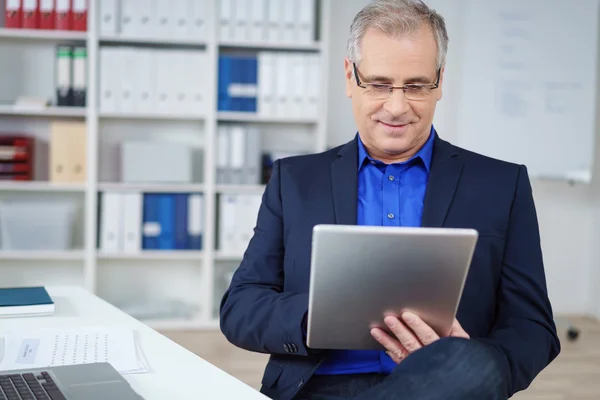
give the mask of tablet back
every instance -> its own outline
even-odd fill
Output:
[[[389,332],[383,321],[384,316],[390,314],[399,316],[403,311],[411,311],[418,315],[441,335],[447,335],[454,320],[478,236],[477,231],[469,229],[386,227],[347,225],[316,225],[313,230],[307,338],[308,347],[315,349],[383,349],[370,335],[370,327],[377,326]]]

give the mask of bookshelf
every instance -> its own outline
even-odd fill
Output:
[[[328,56],[329,39],[327,27],[331,17],[331,0],[316,0],[318,10],[316,24],[318,41],[306,44],[288,43],[237,42],[219,39],[219,0],[206,0],[206,35],[203,39],[142,38],[100,34],[99,21],[99,0],[89,0],[88,32],[67,32],[0,28],[0,54],[5,49],[13,54],[25,47],[22,64],[11,63],[12,68],[32,68],[38,54],[51,62],[56,44],[81,44],[87,46],[87,107],[48,107],[41,109],[16,108],[0,97],[0,130],[17,130],[47,133],[50,120],[82,120],[86,122],[87,144],[87,180],[80,184],[58,184],[42,181],[0,183],[0,198],[6,194],[20,194],[39,197],[61,195],[79,198],[83,212],[76,230],[81,237],[81,248],[62,252],[0,251],[0,280],[7,285],[46,284],[79,284],[117,306],[131,299],[139,301],[155,293],[185,301],[198,307],[193,316],[142,320],[155,329],[219,329],[215,312],[223,287],[222,278],[241,261],[242,255],[216,249],[218,216],[218,196],[224,194],[244,194],[263,195],[265,185],[216,184],[217,131],[220,123],[260,126],[266,133],[264,146],[271,147],[271,138],[291,150],[299,145],[303,151],[323,151],[326,147],[327,96],[320,96],[319,113],[316,118],[268,117],[246,112],[218,112],[217,107],[218,85],[218,60],[221,53],[255,53],[259,51],[320,54],[319,71],[323,79],[318,92],[327,94]],[[188,49],[205,53],[207,64],[202,72],[206,78],[207,108],[198,112],[101,112],[99,106],[100,49],[106,46],[121,46],[164,49]],[[107,191],[126,193],[202,193],[204,197],[202,251],[141,251],[133,253],[100,251],[97,247],[100,222],[98,216],[99,194]],[[103,163],[113,163],[101,150],[102,141],[123,136],[154,140],[161,135],[147,132],[158,126],[165,131],[186,132],[182,137],[203,148],[202,182],[185,184],[131,184],[118,182],[103,171]],[[41,90],[36,95],[53,96],[54,70],[50,69],[39,76]]]

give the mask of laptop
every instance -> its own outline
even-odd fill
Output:
[[[144,400],[131,387],[127,381],[108,363],[85,364],[53,367],[38,369],[29,369],[5,371],[0,371],[0,400],[105,400],[109,399],[130,400]]]
[[[307,346],[314,349],[381,350],[382,346],[370,334],[371,327],[378,327],[390,333],[383,320],[386,315],[400,316],[404,311],[410,311],[418,315],[442,337],[448,334],[454,320],[479,233],[471,229],[391,227],[346,225],[318,225],[313,228],[307,336]]]

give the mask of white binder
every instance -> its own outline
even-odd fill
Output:
[[[291,70],[290,69],[291,77],[290,84],[292,87],[290,92],[291,94],[290,98],[291,102],[290,111],[290,117],[295,117],[299,118],[308,116],[308,105],[307,96],[308,86],[314,84],[308,80],[307,54],[291,54],[289,59]]]
[[[173,36],[172,31],[174,23],[172,20],[175,17],[171,10],[171,0],[155,0],[154,31],[154,36],[158,38],[169,38]]]
[[[225,125],[219,125],[217,132],[217,184],[231,184],[230,169],[230,145],[229,126]]]
[[[230,127],[230,135],[231,157],[230,162],[232,184],[244,184],[244,169],[246,165],[246,144],[246,132],[244,127],[240,125],[235,125]]]
[[[209,0],[188,0],[188,11],[189,15],[188,32],[188,37],[193,40],[202,41],[207,39],[207,16],[209,12],[209,6],[207,2]]]
[[[154,98],[155,94],[154,89],[156,81],[155,76],[155,64],[154,59],[155,51],[151,49],[140,48],[135,50],[133,57],[134,64],[133,68],[135,72],[134,76],[133,95],[133,104],[134,110],[143,113],[149,113],[154,112]]]
[[[118,99],[119,93],[119,81],[117,76],[113,72],[118,71],[119,49],[110,47],[102,47],[100,50],[100,89],[100,96],[99,103],[100,111],[105,112],[116,112],[119,108]]]
[[[118,252],[122,251],[123,247],[123,195],[119,193],[105,192],[102,195],[101,224],[100,235],[100,249],[104,252]]]
[[[202,244],[202,240],[204,231],[204,198],[202,194],[190,194],[188,197],[188,219],[187,224],[188,236],[195,238],[199,237]],[[200,250],[196,248],[195,250]]]
[[[98,3],[100,17],[99,20],[99,25],[100,35],[115,35],[118,31],[117,26],[118,28],[118,0],[103,0]]]
[[[283,17],[283,0],[268,0],[269,5],[268,10],[268,22],[267,37],[267,41],[271,43],[277,43],[283,41],[283,27],[282,23]]]
[[[139,38],[140,36],[139,16],[140,14],[138,10],[139,5],[138,2],[140,0],[120,0],[121,4],[120,21],[120,35],[124,37],[131,38]]]
[[[289,51],[276,54],[276,68],[275,66],[276,84],[275,92],[276,98],[275,103],[276,117],[289,117],[291,106],[291,97],[290,88],[292,83],[289,75],[291,71],[291,60]]]
[[[251,15],[250,14],[252,5],[251,4],[252,0],[236,0],[234,25],[233,34],[233,41],[238,42],[244,42],[248,41],[249,35],[249,24]]]
[[[233,38],[233,29],[235,0],[220,0],[219,3],[220,7],[219,30],[219,39],[222,41],[231,41]]]
[[[122,194],[124,207],[123,218],[123,251],[126,253],[137,253],[141,251],[142,247],[142,235],[143,213],[143,193],[125,193],[127,194]]]
[[[236,218],[238,199],[236,195],[230,195],[222,194],[219,198],[219,206],[218,235],[219,250],[227,254],[237,254],[236,225]]]
[[[188,58],[186,75],[189,101],[188,108],[189,112],[195,115],[199,114],[203,115],[207,113],[208,101],[206,97],[207,89],[206,79],[207,59],[206,53],[202,52],[190,52]]]
[[[118,99],[119,111],[126,112],[130,112],[135,110],[134,93],[135,89],[134,84],[136,77],[136,56],[138,49],[126,47],[121,47],[119,50],[119,56],[118,63],[112,67],[115,68],[118,64],[118,78],[119,86]]]
[[[172,37],[176,39],[184,39],[188,38],[189,27],[190,17],[188,13],[188,4],[187,0],[170,0],[170,6],[173,18],[171,18],[172,26],[171,33],[172,31]]]
[[[267,0],[251,0],[251,12],[250,10],[251,17],[250,21],[251,21],[250,33],[249,35],[250,41],[255,42],[261,43],[266,41],[267,17]]]
[[[296,40],[300,43],[313,43],[314,41],[316,7],[315,0],[296,0],[298,4],[298,18],[296,26],[297,32]]]
[[[261,133],[259,128],[255,126],[248,126],[246,129],[246,141],[245,174],[244,183],[251,185],[259,185],[261,181]]]
[[[321,81],[320,67],[321,59],[319,54],[311,54],[307,56],[308,58],[308,77],[310,84],[305,87],[308,89],[308,117],[317,118],[319,109],[319,96]]]
[[[258,56],[258,68],[259,72],[258,81],[258,114],[264,117],[270,117],[275,116],[275,98],[276,60],[276,56],[274,53],[266,52],[261,52]]]
[[[282,41],[286,43],[292,43],[296,42],[296,20],[298,17],[297,0],[282,0],[283,12],[283,34]]]

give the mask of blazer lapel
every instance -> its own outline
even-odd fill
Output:
[[[422,220],[422,227],[442,227],[444,223],[461,175],[463,163],[454,147],[447,142],[436,136],[432,156],[431,168],[424,201]]]
[[[357,221],[357,208],[358,166],[358,151],[357,136],[355,139],[343,146],[337,154],[337,159],[331,164],[331,181],[334,204],[335,220],[336,224],[349,225],[356,225]]]

